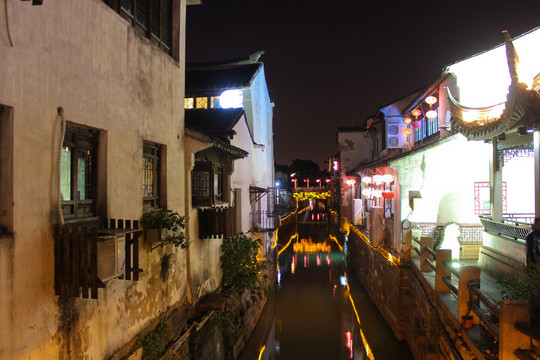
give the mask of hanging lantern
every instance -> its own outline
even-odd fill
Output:
[[[382,190],[373,190],[372,193],[373,197],[380,198],[382,195]]]
[[[436,103],[437,102],[437,98],[434,96],[428,96],[425,100],[425,102],[429,104],[430,106]]]
[[[346,181],[346,184],[350,186],[354,186],[356,184],[356,180],[352,179],[350,179]]]
[[[390,174],[386,174],[382,176],[382,180],[387,184],[389,184],[394,181],[394,176]]]
[[[412,119],[409,117],[404,117],[403,120],[404,123],[408,125],[410,122],[411,124]]]
[[[394,197],[394,192],[386,190],[382,192],[382,197],[386,199],[390,199]]]
[[[363,190],[362,193],[366,198],[369,198],[371,196],[372,192],[371,188],[367,188]]]
[[[408,136],[411,132],[411,129],[409,128],[405,128],[403,131],[404,134]]]
[[[367,176],[366,176],[362,178],[361,181],[366,184],[366,185],[371,183],[372,181],[371,177]]]
[[[421,113],[422,113],[420,109],[415,109],[411,112],[413,116],[417,117],[421,115]]]
[[[377,184],[377,185],[382,183],[383,181],[382,176],[380,175],[374,175],[373,178],[372,177],[374,183]]]
[[[416,120],[418,121],[413,121],[411,124],[413,128],[417,128],[421,126],[422,125],[421,121]]]
[[[434,110],[430,110],[426,112],[426,117],[432,120],[433,119],[437,117],[437,112]]]

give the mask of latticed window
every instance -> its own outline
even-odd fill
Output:
[[[193,109],[194,107],[194,98],[185,98],[185,109]]]
[[[143,198],[143,209],[159,208],[160,204],[160,151],[161,153],[160,145],[148,142],[144,142],[143,151],[143,176],[142,180]]]
[[[97,182],[96,178],[97,170],[96,156],[98,131],[72,125],[68,124],[65,135],[61,155],[61,175],[60,182],[62,210],[65,219],[69,219],[91,217],[96,215],[96,186]]]
[[[210,206],[212,202],[213,178],[212,164],[209,162],[197,162],[193,171],[191,175],[192,197],[192,206]]]
[[[156,40],[170,53],[172,45],[172,6],[173,0],[104,0],[104,2],[121,14],[130,19],[134,25],[144,30],[147,37]]]
[[[196,100],[196,108],[199,109],[207,109],[208,107],[208,101],[207,97],[197,97]]]

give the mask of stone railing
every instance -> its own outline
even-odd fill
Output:
[[[446,249],[434,250],[432,237],[421,237],[420,241],[414,239],[413,249],[420,257],[419,270],[424,274],[435,272],[435,279],[434,290],[436,294],[453,293],[457,298],[457,307],[456,320],[464,331],[477,326],[488,330],[492,337],[494,343],[498,344],[499,359],[534,359],[531,348],[531,339],[538,340],[538,335],[529,328],[530,316],[530,304],[526,301],[501,301],[499,305],[484,292],[480,289],[481,281],[481,269],[476,266],[463,266],[456,268],[451,260],[452,252]]]
[[[479,224],[464,224],[456,223],[459,227],[460,235],[458,236],[458,240],[461,245],[483,245],[483,227]],[[440,223],[418,223],[414,226],[418,229],[421,236],[425,236],[432,237],[436,244],[443,240],[444,234],[444,229],[445,225]]]

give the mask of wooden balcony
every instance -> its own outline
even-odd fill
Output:
[[[203,239],[206,238],[215,238],[230,237],[236,233],[236,207],[217,207],[213,208],[198,208],[199,226],[199,238]]]

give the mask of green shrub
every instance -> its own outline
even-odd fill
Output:
[[[252,239],[243,233],[239,233],[231,237],[224,239],[223,243],[221,247],[222,254],[220,258],[223,272],[223,282],[225,287],[234,287],[239,294],[243,293],[245,289],[253,290],[258,288],[261,279],[260,275],[267,265],[267,262],[261,263],[257,260],[257,256],[259,249],[262,245],[262,239]]]
[[[167,229],[165,241],[177,246],[181,246],[181,248],[185,248],[189,245],[185,241],[185,236],[184,232],[185,224],[185,217],[178,214],[178,212],[174,212],[170,210],[158,210],[152,212],[144,213],[141,219],[141,225],[147,229]]]
[[[501,296],[503,300],[528,300],[531,305],[531,325],[539,329],[540,325],[540,284],[538,271],[540,265],[532,265],[525,267],[525,277],[515,275],[502,281]]]

